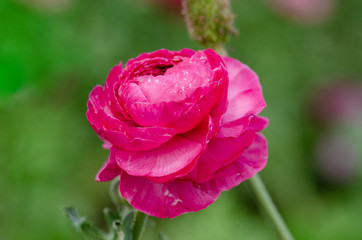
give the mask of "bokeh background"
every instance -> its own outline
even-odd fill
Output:
[[[106,158],[107,152],[89,125],[85,116],[88,93],[97,84],[103,84],[112,66],[142,53],[164,48],[178,50],[185,47],[199,49],[199,45],[190,39],[177,6],[168,1],[112,0],[0,0],[0,240],[82,239],[62,212],[62,206],[73,204],[96,225],[103,226],[102,208],[111,205],[107,191],[109,183],[95,183],[94,177]],[[270,119],[270,126],[264,131],[269,143],[269,163],[261,175],[296,239],[343,240],[362,239],[362,59],[362,0],[263,0],[233,0],[232,5],[240,35],[226,44],[230,55],[243,61],[258,73],[268,107],[261,113]],[[174,219],[152,219],[153,224],[147,228],[144,239],[157,239],[158,232],[162,230],[171,240],[192,239],[200,240],[225,239],[277,239],[259,212],[244,183],[228,192],[224,192],[216,202],[201,212],[185,214]]]

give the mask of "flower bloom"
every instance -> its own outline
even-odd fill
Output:
[[[276,11],[280,13],[288,18],[296,21],[302,23],[311,24],[323,22],[325,20],[332,14],[336,4],[336,0],[268,0],[272,8]]]
[[[100,138],[104,140],[104,147],[110,150],[109,157],[96,177],[96,181],[108,181],[120,175],[120,191],[122,196],[135,208],[149,215],[160,217],[175,217],[183,213],[202,210],[215,201],[222,191],[228,190],[253,176],[265,166],[267,158],[267,141],[259,132],[267,126],[268,120],[257,115],[265,106],[260,84],[257,76],[249,67],[234,59],[227,57],[222,58],[210,49],[198,51],[187,49],[172,51],[163,49],[150,53],[145,53],[128,61],[123,70],[121,63],[112,69],[103,87],[97,85],[89,95],[87,117],[89,122]]]

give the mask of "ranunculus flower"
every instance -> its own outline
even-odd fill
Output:
[[[309,23],[311,24],[323,22],[325,20],[332,14],[336,4],[336,0],[268,0],[271,6],[274,10],[291,19],[301,23]]]
[[[89,95],[87,116],[89,123],[105,143],[104,147],[110,149],[109,157],[96,177],[96,181],[108,181],[120,175],[120,191],[122,196],[135,208],[147,214],[159,217],[175,217],[186,212],[197,211],[203,209],[216,200],[222,191],[228,190],[253,176],[265,166],[267,159],[267,141],[259,132],[267,126],[268,120],[257,115],[265,106],[261,88],[257,75],[247,66],[236,60],[228,57],[222,58],[210,49],[195,52],[189,49],[173,51],[163,49],[150,53],[144,53],[134,59],[129,60],[123,70],[121,64],[114,67],[109,74],[104,87],[96,86]]]

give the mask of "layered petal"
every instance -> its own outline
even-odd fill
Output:
[[[215,199],[219,196],[220,192],[215,183],[198,183],[190,181],[184,181],[178,180],[167,183],[156,183],[144,177],[137,177],[128,175],[126,172],[122,171],[120,179],[120,191],[122,196],[135,208],[149,215],[161,218],[172,218],[184,213],[202,210],[215,201]]]
[[[120,177],[120,191],[122,196],[135,208],[147,214],[161,218],[167,217],[172,218],[184,213],[202,210],[215,201],[221,192],[236,186],[243,181],[252,177],[265,166],[267,155],[266,140],[261,134],[257,134],[254,142],[237,161],[221,170],[217,174],[215,178],[207,182],[201,183],[189,180],[177,180],[166,183],[156,183],[144,177],[139,177],[131,176],[122,170]]]
[[[121,171],[122,171],[115,160],[109,157],[108,157],[106,161],[102,167],[99,171],[95,179],[97,181],[104,182],[102,181],[107,181],[111,180],[119,175],[120,175]]]
[[[107,105],[109,106],[112,112],[115,116],[119,116],[123,118],[125,115],[122,109],[119,104],[117,97],[117,94],[118,88],[121,82],[120,81],[120,77],[122,73],[122,62],[118,65],[114,66],[107,77],[104,87],[104,91],[105,91]]]
[[[219,134],[215,137],[218,138],[222,138],[237,137],[241,134],[248,129],[257,132],[261,131],[265,128],[266,128],[269,122],[270,121],[266,118],[259,116],[250,115],[243,117],[234,121],[228,122],[223,122]]]
[[[224,168],[219,170],[212,181],[215,181],[220,189],[221,191],[226,191],[238,185],[242,182],[252,177],[264,168],[267,162],[268,152],[267,145],[267,141],[264,136],[260,133],[256,133],[254,143],[248,148],[247,148],[238,160],[228,166]]]
[[[212,75],[213,74],[212,70],[208,64],[203,63],[201,59],[206,58],[205,54],[198,52],[189,59],[186,59],[177,65],[167,70],[164,75],[152,76],[142,76],[137,78],[140,88],[150,103],[180,101],[193,97],[194,91],[198,88],[206,86],[213,80]]]
[[[188,131],[199,124],[201,121],[215,105],[220,102],[227,90],[227,82],[228,78],[226,69],[222,59],[211,50],[200,51],[190,58],[167,70],[164,75],[154,76],[142,76],[120,89],[119,93],[123,108],[132,119],[138,124],[142,126],[158,126],[176,129],[178,133],[183,133]],[[224,105],[226,101],[222,101]]]
[[[121,150],[114,147],[111,150],[111,158],[115,158],[121,168],[128,172],[130,174],[136,176],[140,176],[161,177],[178,171],[189,165],[200,153],[202,149],[202,145],[200,143],[189,140],[176,135],[169,141],[157,148],[147,151],[135,151],[133,152]]]
[[[222,127],[220,131],[220,136],[225,137],[230,137],[238,135],[246,129],[250,120],[252,115],[256,115],[262,111],[265,106],[265,102],[262,93],[262,91],[258,77],[249,67],[234,59],[227,57],[223,57],[229,74],[229,82],[228,97],[229,105],[222,119]]]
[[[172,51],[165,49],[161,49],[156,51],[148,53],[143,53],[135,58],[131,59],[127,62],[125,72],[131,72],[131,75],[135,75],[135,74],[134,70],[140,68],[138,67],[143,67],[149,65],[154,65],[151,63],[155,63],[161,59],[164,59],[160,61],[164,62],[168,61],[173,62],[178,62],[185,58],[189,58],[193,56],[195,53],[195,51],[190,49],[183,49],[180,51]]]
[[[266,118],[261,116],[254,116],[251,120],[249,125],[249,129],[255,131],[255,132],[259,132],[266,128],[267,127],[269,123],[269,119]]]
[[[141,150],[147,150],[155,148],[172,138],[176,133],[175,129],[160,127],[141,127],[134,123],[125,119],[115,117],[110,110],[106,102],[105,94],[101,86],[96,86],[89,95],[87,117],[90,124],[100,137],[121,149],[134,151]]]
[[[213,178],[216,172],[222,168],[232,163],[238,159],[249,146],[253,143],[255,135],[254,131],[247,130],[242,134],[236,138],[215,138],[210,141],[208,145],[207,151],[201,156],[196,166],[192,172],[185,177],[186,178],[191,179],[198,182],[204,182],[208,181]]]
[[[265,166],[267,158],[267,147],[266,140],[259,132],[268,125],[268,119],[256,115],[265,107],[261,87],[257,75],[247,66],[236,60],[228,57],[222,58],[210,49],[195,52],[191,50],[171,51],[163,49],[150,53],[145,53],[127,62],[125,68],[120,64],[112,69],[103,88],[97,85],[89,95],[87,117],[90,124],[104,142],[104,147],[110,150],[110,155],[96,176],[96,181],[108,181],[120,175],[120,191],[123,197],[135,208],[147,214],[159,217],[175,217],[186,212],[199,211],[215,201],[221,191],[227,190],[253,176]]]
[[[190,130],[199,124],[212,108],[222,95],[222,90],[215,82],[209,86],[206,87],[210,89],[200,88],[194,92],[198,99],[194,101],[184,102],[172,101],[174,102],[164,102],[151,104],[146,102],[135,102],[127,108],[132,119],[140,125],[145,126],[156,126],[175,129],[179,133],[184,133]]]
[[[185,134],[175,136],[170,140],[159,147],[148,151],[127,151],[119,149],[115,147],[111,148],[110,158],[115,160],[122,169],[132,176],[145,176],[154,181],[161,182],[168,181],[176,177],[185,175],[191,171],[195,166],[202,152],[205,151],[207,142],[209,138],[209,132],[212,131],[212,122],[211,118],[206,118],[200,125],[189,132]]]

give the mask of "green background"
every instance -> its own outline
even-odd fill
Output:
[[[103,84],[112,66],[142,53],[164,48],[178,50],[184,48],[200,49],[199,45],[189,39],[182,17],[177,14],[140,1],[122,0],[72,0],[67,6],[47,7],[30,0],[17,1],[0,0],[0,236],[0,240],[25,239],[29,240],[50,239],[82,239],[62,212],[62,206],[73,204],[96,225],[103,226],[102,208],[111,205],[108,194],[108,183],[97,183],[93,179],[109,153],[101,147],[101,142],[88,124],[85,116],[88,94],[95,84]],[[232,38],[228,45],[229,54],[249,65],[259,75],[267,105],[262,114],[270,119],[270,125],[264,132],[269,144],[269,163],[261,175],[296,239],[347,240],[362,239],[362,188],[361,153],[356,164],[355,174],[347,181],[339,183],[322,180],[315,160],[316,142],[327,131],[333,131],[350,140],[359,151],[361,146],[361,122],[355,126],[347,125],[347,132],[335,127],[322,130],[311,121],[308,108],[311,97],[321,85],[330,83],[335,79],[351,78],[361,82],[362,72],[362,0],[347,0],[339,1],[332,17],[325,22],[317,25],[303,25],[288,20],[271,11],[269,7],[260,0],[232,1],[240,36]],[[276,239],[275,235],[259,213],[245,183],[228,192],[224,192],[216,202],[203,211],[185,214],[174,219],[152,219],[152,224],[147,228],[144,239],[157,239],[158,232],[162,230],[171,240],[184,239],[208,240],[217,239]]]

